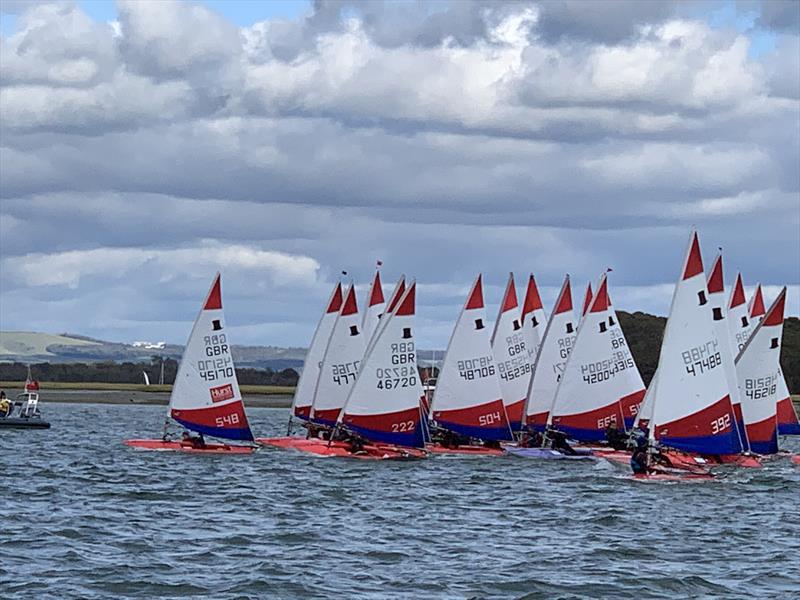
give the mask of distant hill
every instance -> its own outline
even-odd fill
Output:
[[[57,335],[44,333],[1,331],[0,336],[0,362],[51,363],[131,362],[150,362],[152,356],[157,356],[179,360],[183,351],[183,345],[167,344],[162,348],[152,348],[138,347],[128,344],[99,340],[68,333]],[[241,346],[233,345],[232,350],[235,363],[241,368],[271,369],[277,372],[287,368],[301,369],[304,360],[306,348],[283,348],[271,346]]]
[[[0,362],[53,363],[130,362],[150,363],[153,356],[180,360],[184,346],[169,344],[161,349],[150,349],[119,343],[103,341],[72,334],[57,335],[29,332],[0,332]],[[620,322],[645,383],[649,384],[657,365],[666,319],[640,312],[630,313],[618,311]],[[301,371],[306,353],[306,348],[283,348],[272,346],[233,346],[233,357],[237,367],[281,371],[289,368]],[[792,317],[785,320],[781,362],[789,390],[794,394],[800,393],[800,318]],[[417,357],[421,366],[442,361],[444,351],[420,350]]]

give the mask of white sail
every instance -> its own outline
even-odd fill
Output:
[[[361,329],[368,346],[373,334],[376,330],[380,319],[385,307],[385,301],[380,276],[380,272],[377,268],[369,290],[363,313]]]
[[[170,416],[185,427],[201,433],[229,439],[254,440],[245,414],[231,353],[231,343],[226,332],[222,305],[220,275],[217,274],[202,309],[195,322],[181,360],[170,398]]]
[[[327,303],[326,308],[318,323],[305,359],[303,368],[296,389],[293,401],[292,414],[302,419],[309,419],[315,391],[324,355],[335,323],[343,302],[341,283],[337,283]]]
[[[780,364],[780,350],[782,337],[786,291],[785,286],[753,333],[736,359],[736,366],[742,398],[742,412],[751,449],[760,454],[773,454],[778,452],[778,430],[777,411],[779,402],[785,399],[782,395],[782,388],[777,384],[784,379]]]
[[[636,395],[639,401],[644,394],[644,388],[609,299],[607,276],[604,274],[583,318],[565,369],[557,389],[550,418],[553,426],[575,438],[586,441],[598,441],[605,438],[605,429],[609,426],[624,428],[623,402]],[[635,411],[630,418],[632,422]]]
[[[311,421],[330,426],[335,424],[349,392],[355,382],[365,350],[365,341],[360,329],[361,320],[358,311],[355,288],[352,284],[348,290],[332,331],[322,362],[314,396],[314,401],[311,412]]]
[[[516,292],[513,274],[510,274],[491,339],[493,354],[500,382],[501,393],[512,430],[518,431],[521,427],[527,390],[532,370],[526,346],[526,337],[522,328],[521,315]]]
[[[349,429],[372,441],[415,447],[424,447],[423,425],[421,421],[421,408],[422,388],[417,369],[417,359],[414,335],[415,296],[416,284],[412,282],[392,311],[383,316],[384,322],[365,357],[355,384],[351,390],[339,420]]]
[[[707,288],[709,295],[709,304],[712,311],[716,336],[719,342],[719,348],[730,394],[731,402],[736,420],[735,425],[741,444],[745,450],[749,447],[743,420],[737,374],[734,361],[737,353],[734,349],[731,337],[731,329],[728,324],[724,288],[724,274],[722,256],[721,251],[716,257],[707,281]]]
[[[727,318],[731,341],[733,348],[734,354],[738,354],[744,346],[753,328],[750,323],[750,319],[741,272],[737,274],[734,286],[729,300]]]
[[[576,330],[576,322],[573,310],[569,275],[564,281],[553,311],[545,329],[539,349],[527,395],[526,416],[526,423],[529,428],[544,429],[548,423],[550,412],[559,382],[575,340]]]
[[[704,454],[734,454],[742,450],[733,422],[734,418],[727,381],[722,363],[720,344],[716,336],[712,312],[707,296],[706,282],[697,232],[692,231],[680,278],[675,289],[662,343],[655,386],[651,434],[665,445],[684,450]]]
[[[500,440],[511,439],[511,433],[501,393],[499,380],[494,362],[483,299],[481,275],[479,275],[458,318],[439,374],[431,408],[433,420],[440,426],[467,436],[483,439]]]
[[[547,316],[544,310],[534,275],[529,276],[525,299],[522,310],[522,322],[525,335],[527,351],[532,375],[541,342],[547,323]]]

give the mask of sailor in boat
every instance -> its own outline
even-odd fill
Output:
[[[550,441],[551,449],[555,450],[565,455],[577,455],[578,453],[568,442],[568,438],[566,434],[556,429],[552,429],[547,432],[545,439],[545,442]]]
[[[636,447],[633,452],[630,463],[634,474],[648,474],[664,472],[664,468],[672,468],[673,466],[668,457],[663,454],[658,448],[650,445],[647,437],[635,437]]]
[[[182,443],[187,444],[192,446],[192,448],[201,449],[206,447],[206,443],[204,437],[202,433],[196,435],[192,435],[189,431],[184,431],[182,435]]]
[[[524,448],[540,448],[544,445],[544,440],[540,432],[533,429],[522,431],[519,439],[518,446]]]
[[[605,432],[606,439],[609,445],[616,450],[627,450],[629,437],[625,431],[618,428],[614,424],[610,424],[607,428]]]

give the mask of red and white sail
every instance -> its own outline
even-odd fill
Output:
[[[221,438],[250,441],[254,439],[245,413],[231,352],[231,344],[226,331],[222,304],[220,276],[218,272],[194,325],[180,363],[170,398],[169,413],[173,419],[188,429],[204,434]]]
[[[727,318],[730,334],[730,338],[733,349],[735,355],[741,351],[754,327],[751,323],[741,272],[737,274],[728,304]]]
[[[292,415],[307,420],[309,419],[315,391],[324,355],[343,300],[341,283],[337,282],[326,305],[326,308],[318,323],[305,359],[303,368],[295,392],[292,409]]]
[[[783,378],[780,363],[780,350],[782,337],[786,292],[785,286],[737,357],[736,365],[741,393],[741,407],[751,449],[760,454],[775,454],[778,450],[778,434],[777,411],[778,403],[791,399],[782,397],[782,389],[778,384]]]
[[[550,410],[553,404],[557,388],[575,339],[576,331],[576,322],[573,310],[570,281],[567,274],[542,338],[527,395],[526,416],[526,425],[543,431],[548,423]]]
[[[376,269],[374,277],[369,289],[367,300],[363,314],[363,318],[361,326],[363,336],[368,346],[373,334],[376,330],[380,319],[385,307],[385,301],[380,276],[380,270]]]
[[[581,317],[584,317],[587,313],[591,305],[593,297],[593,292],[591,282],[588,282],[584,296],[583,304],[582,308]]]
[[[533,273],[529,278],[522,310],[522,323],[525,336],[530,366],[533,371],[538,353],[539,347],[547,325],[547,316],[544,310],[537,285]]]
[[[742,450],[734,424],[733,410],[719,342],[716,335],[711,307],[707,296],[706,281],[697,233],[692,231],[680,278],[675,289],[662,343],[658,367],[658,377],[654,379],[653,414],[650,433],[664,445],[702,454],[736,454]]]
[[[384,315],[382,325],[364,359],[357,379],[351,390],[339,420],[348,428],[372,441],[414,447],[424,447],[424,440],[422,418],[420,403],[423,393],[417,369],[416,345],[414,336],[415,298],[416,285],[413,281],[392,310]]]
[[[587,441],[598,441],[605,438],[605,429],[609,426],[624,428],[623,401],[629,402],[632,397],[636,399],[636,408],[643,397],[645,390],[610,301],[607,278],[604,274],[584,316],[556,393],[550,419],[551,425],[577,439]],[[635,411],[629,415],[631,424],[635,415]]]
[[[748,311],[752,327],[755,328],[760,318],[764,316],[766,311],[763,295],[761,283],[758,283],[755,291],[748,304]]]
[[[315,391],[311,415],[311,420],[317,423],[330,426],[334,425],[358,374],[359,367],[365,351],[365,341],[360,329],[361,319],[358,311],[355,288],[352,284],[346,293],[331,334],[323,359]]]
[[[385,325],[386,321],[384,317],[394,311],[406,290],[405,275],[401,275],[385,306],[384,315],[379,317],[378,322],[371,335],[368,341],[365,354],[369,353],[371,345],[376,339],[381,330]]]
[[[482,279],[479,275],[458,318],[442,364],[432,402],[432,418],[439,426],[461,434],[480,439],[501,440],[511,439],[511,433],[492,352],[489,329],[486,325],[486,316],[482,290]]]
[[[734,348],[731,338],[731,329],[729,325],[725,307],[724,276],[722,256],[720,251],[714,262],[707,281],[707,288],[709,295],[709,302],[712,312],[716,336],[719,342],[720,355],[725,373],[735,418],[735,426],[743,449],[749,448],[741,410],[741,404],[735,362],[735,358],[738,353]]]
[[[513,274],[509,278],[491,339],[491,343],[498,375],[500,380],[500,387],[508,419],[513,431],[518,431],[522,424],[525,400],[532,371],[526,345],[526,337],[522,328],[520,307],[518,303]]]

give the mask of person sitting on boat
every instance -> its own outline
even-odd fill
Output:
[[[182,442],[190,444],[194,448],[198,449],[205,448],[206,444],[202,433],[198,433],[196,436],[192,435],[189,431],[184,431],[182,435]]]
[[[605,431],[605,435],[609,445],[616,450],[626,450],[628,443],[628,436],[624,430],[617,428],[615,424],[610,424]]]
[[[501,449],[501,445],[499,440],[483,440],[483,446],[487,448],[494,449]]]
[[[8,400],[4,391],[0,390],[0,413],[4,418],[9,416],[12,410],[12,406],[9,400]]]
[[[637,446],[632,455],[630,461],[631,468],[634,474],[646,474],[650,472],[649,461],[649,455],[647,445],[643,446]]]
[[[551,448],[565,455],[577,455],[578,453],[572,448],[568,442],[568,438],[566,434],[555,429],[548,432],[547,436],[551,441]]]
[[[544,442],[543,438],[540,432],[534,429],[524,431],[521,435],[518,446],[524,448],[541,448]]]

